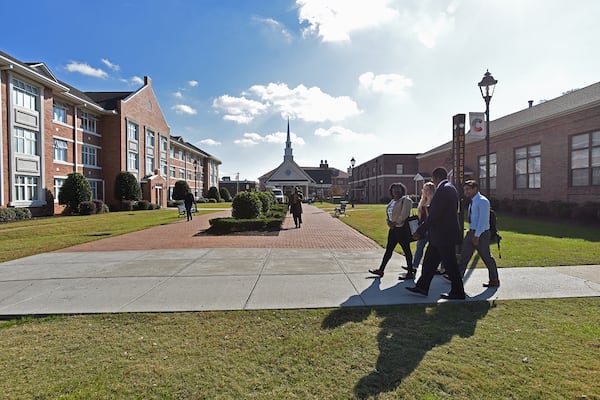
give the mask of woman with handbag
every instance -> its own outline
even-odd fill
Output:
[[[411,247],[410,249],[411,233],[407,221],[412,209],[412,200],[406,194],[406,187],[401,183],[394,183],[389,187],[389,192],[392,199],[387,207],[387,224],[389,229],[386,248],[384,255],[379,268],[369,270],[369,272],[383,278],[385,268],[390,259],[397,244],[400,244],[405,256],[407,265],[408,273],[404,275],[401,275],[399,279],[413,279],[415,276],[415,269],[413,268]]]
[[[417,210],[417,214],[419,218],[419,224],[422,224],[428,216],[428,208],[432,198],[435,192],[435,186],[432,182],[428,182],[423,185],[421,198],[418,204]],[[418,240],[416,246],[413,262],[412,266],[413,265],[415,269],[419,267],[420,262],[422,258],[425,246],[428,242],[428,234],[425,234],[425,236]]]

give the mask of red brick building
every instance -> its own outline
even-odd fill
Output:
[[[140,182],[144,199],[165,207],[170,196],[170,189],[179,178],[170,175],[171,163],[176,168],[184,167],[186,181],[190,183],[199,179],[200,187],[218,186],[218,172],[219,160],[180,139],[171,140],[171,133],[152,88],[151,79],[145,76],[143,87],[133,92],[83,92],[55,78],[50,70],[42,63],[24,63],[0,51],[0,207],[27,207],[36,215],[47,215],[62,211],[63,207],[58,205],[58,192],[70,172],[80,172],[88,181],[92,189],[92,197],[113,205],[117,203],[114,192],[115,178],[120,171],[130,171]],[[183,164],[173,156],[183,146],[186,160]],[[190,171],[194,171],[194,160],[199,174],[189,177]]]

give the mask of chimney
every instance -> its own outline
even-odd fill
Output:
[[[532,108],[533,104],[533,100],[528,100],[529,109],[530,108]]]
[[[144,85],[147,86],[151,86],[151,78],[148,76],[144,76]]]

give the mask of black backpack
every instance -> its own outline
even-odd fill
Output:
[[[496,242],[498,247],[499,257],[500,258],[501,258],[500,247],[500,242],[502,238],[499,234],[498,230],[497,229],[497,221],[496,214],[494,210],[490,208],[490,216],[489,220],[490,224],[490,243],[492,243]]]

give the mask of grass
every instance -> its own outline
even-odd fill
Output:
[[[0,329],[0,397],[14,399],[110,399],[339,399],[362,398],[395,399],[557,399],[600,398],[597,374],[600,369],[600,299],[582,299],[517,301],[343,309],[212,312],[175,314],[131,314],[57,317],[10,322]]]
[[[600,229],[596,226],[583,226],[562,221],[558,222],[498,214],[498,228],[502,237],[501,246],[501,259],[495,243],[491,248],[497,263],[498,267],[540,267],[570,265],[581,265],[600,264]],[[341,217],[342,221],[374,240],[384,248],[386,244],[388,228],[385,222],[385,205],[361,205],[350,208],[346,208],[346,217]],[[333,212],[334,205],[326,203],[317,205],[324,209]],[[482,262],[478,262],[477,267],[485,267]],[[402,253],[399,245],[396,251]],[[413,243],[412,248],[414,253],[415,244]]]
[[[61,316],[0,321],[0,398],[15,399],[239,399],[349,399],[353,398],[402,399],[600,399],[597,374],[600,369],[600,298],[585,298],[351,308],[335,309],[136,314]],[[510,265],[558,265],[564,260],[588,260],[598,265],[598,231],[575,226],[499,216],[499,227],[503,236],[503,261]],[[43,242],[40,252],[57,240],[92,240],[155,224],[168,223],[178,217],[170,210],[47,219],[0,225],[2,253],[25,243]],[[384,217],[384,206],[356,206],[342,219],[381,243],[381,222]],[[543,249],[530,252],[530,242]]]
[[[108,213],[86,216],[59,216],[0,224],[0,262],[56,250],[75,245],[118,235],[172,222],[179,218],[176,210],[163,210],[156,210]],[[212,210],[200,210],[199,213],[208,213]]]

